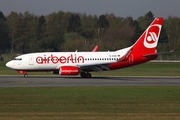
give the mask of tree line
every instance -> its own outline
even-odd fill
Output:
[[[95,45],[99,44],[99,51],[105,51],[109,50],[112,51],[127,47],[131,45],[135,42],[154,19],[154,14],[150,11],[144,15],[137,18],[137,20],[133,20],[131,16],[123,18],[124,17],[115,16],[113,13],[109,14],[100,15],[99,18],[96,14],[95,16],[78,13],[65,12],[61,11],[52,13],[46,16],[37,16],[27,11],[23,13],[11,12],[8,16],[4,16],[3,12],[0,10],[0,53],[4,53],[8,50],[12,53],[28,53],[32,52],[53,51],[76,51],[74,50],[83,51],[91,51]],[[164,20],[161,34],[157,49],[159,52],[172,50],[176,51],[180,51],[180,18],[170,16]]]

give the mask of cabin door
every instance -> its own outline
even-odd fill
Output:
[[[29,65],[34,65],[33,56],[31,56],[33,55],[29,56]]]

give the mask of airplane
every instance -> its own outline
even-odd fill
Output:
[[[157,58],[158,54],[162,54],[161,53],[157,53],[156,49],[163,21],[163,18],[159,17],[154,20],[140,37],[132,46],[119,50],[115,51],[101,52],[97,52],[98,46],[96,46],[92,52],[76,52],[78,51],[72,52],[51,52],[31,53],[22,55],[15,57],[15,59],[10,61],[6,63],[6,66],[17,71],[19,73],[23,73],[24,77],[28,76],[27,72],[45,71],[50,72],[48,71],[52,71],[53,74],[68,75],[79,75],[79,73],[82,78],[88,78],[92,77],[90,73],[91,72],[96,71],[94,72],[99,72],[108,70],[112,70],[124,68],[133,66],[153,60]]]

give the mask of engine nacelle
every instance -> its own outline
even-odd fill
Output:
[[[73,66],[61,66],[59,72],[60,75],[78,75],[79,73],[79,67]]]

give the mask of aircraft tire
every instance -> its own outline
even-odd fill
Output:
[[[24,74],[24,77],[28,77],[28,74]]]
[[[89,73],[87,73],[87,78],[91,78],[92,75]]]
[[[82,72],[81,75],[82,78],[86,78],[87,76],[88,75],[84,72]]]

